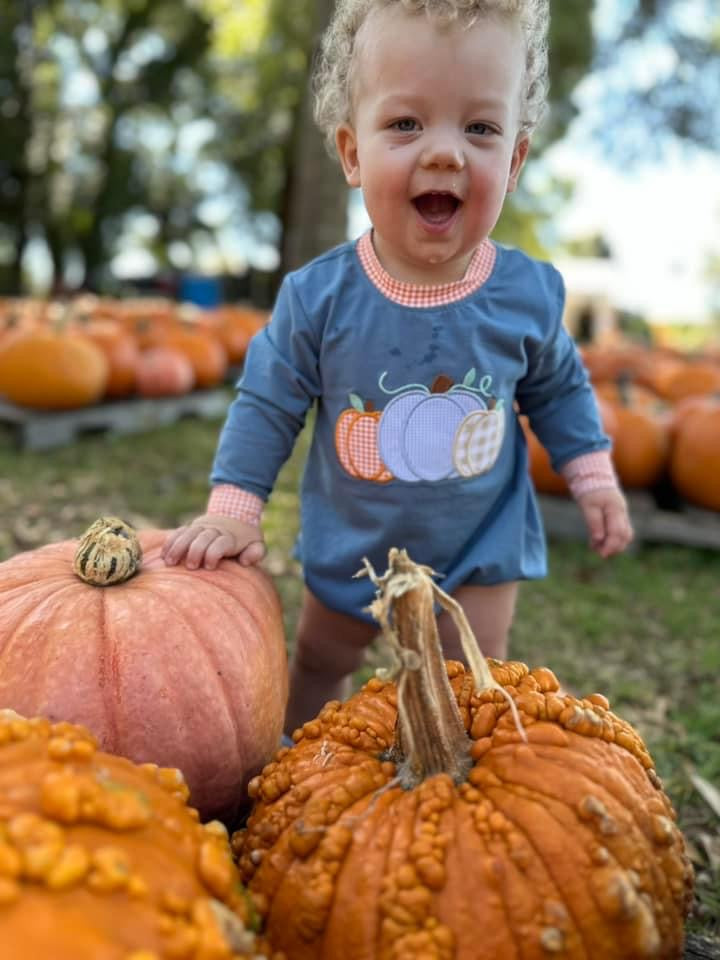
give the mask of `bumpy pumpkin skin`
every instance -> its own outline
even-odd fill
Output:
[[[246,568],[234,561],[223,561],[215,572],[166,566],[159,554],[165,531],[140,531],[143,560],[141,571],[125,582],[102,588],[84,583],[72,571],[77,541],[67,541],[20,554],[0,564],[0,704],[24,715],[82,723],[97,737],[103,749],[134,760],[181,768],[191,789],[191,801],[205,820],[216,816],[230,823],[246,800],[246,782],[269,760],[279,742],[287,697],[287,659],[280,603],[270,578],[256,567]]]
[[[473,693],[472,677],[458,663],[448,662],[448,673],[472,747],[473,766],[466,781],[457,787],[445,773],[430,777],[414,789],[404,791],[392,783],[397,767],[383,756],[393,743],[397,704],[395,685],[374,679],[343,705],[333,702],[295,734],[296,747],[283,750],[250,787],[256,803],[246,829],[232,837],[243,877],[258,897],[272,944],[296,960],[342,957],[357,960],[521,960],[638,960],[645,957],[666,960],[682,956],[683,924],[691,899],[692,875],[672,809],[638,733],[612,713],[602,695],[581,700],[562,694],[551,671],[491,661],[493,675],[515,698],[529,742],[521,740],[505,700],[493,690]]]
[[[0,711],[0,923],[2,960],[190,960],[199,957],[226,960],[256,957],[259,947],[250,931],[253,921],[251,900],[239,885],[226,836],[218,823],[201,826],[194,810],[186,806],[188,791],[179,771],[132,764],[125,759],[98,752],[94,738],[83,728],[65,723],[53,725],[43,718],[25,719],[9,711]]]

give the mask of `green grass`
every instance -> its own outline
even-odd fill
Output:
[[[698,878],[697,911],[691,925],[698,931],[720,936],[720,819],[692,786],[691,771],[720,787],[720,554],[670,546],[645,547],[605,562],[594,556],[583,544],[551,543],[551,572],[547,580],[523,584],[511,644],[511,656],[532,665],[549,665],[567,687],[580,693],[603,692],[615,711],[636,725],[646,740],[688,839]],[[185,420],[172,427],[128,437],[93,436],[52,452],[18,452],[10,435],[0,431],[0,559],[54,540],[78,536],[99,514],[114,513],[139,526],[173,527],[203,511],[207,494],[209,470],[220,424],[215,421]],[[302,436],[294,454],[282,472],[266,513],[267,565],[283,598],[288,636],[292,635],[302,588],[299,567],[290,554],[297,527],[297,483],[307,439]]]

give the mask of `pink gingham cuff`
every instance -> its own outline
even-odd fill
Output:
[[[229,484],[218,484],[212,488],[206,509],[207,513],[230,517],[252,525],[259,526],[264,506],[263,500],[258,496],[233,485]]]
[[[386,271],[378,259],[372,241],[372,231],[368,231],[358,239],[356,247],[359,258],[366,274],[375,287],[390,300],[403,306],[421,308],[430,308],[440,306],[463,299],[481,287],[491,275],[496,260],[496,247],[489,239],[483,240],[475,250],[463,278],[459,280],[442,284],[430,285],[420,285],[397,280]]]
[[[566,463],[560,470],[569,487],[572,497],[576,499],[586,493],[601,489],[619,489],[619,483],[611,459],[610,451],[604,450],[580,456]]]

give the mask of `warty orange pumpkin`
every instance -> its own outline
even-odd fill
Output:
[[[242,875],[257,898],[272,945],[295,960],[335,958],[422,960],[635,960],[674,960],[682,955],[684,919],[691,903],[692,873],[674,813],[638,732],[614,714],[601,694],[580,699],[562,692],[550,669],[483,660],[460,609],[431,582],[429,570],[412,565],[404,551],[391,551],[388,574],[376,579],[379,593],[373,608],[400,666],[396,683],[375,678],[345,703],[332,702],[294,734],[295,746],[281,750],[250,787],[256,802],[245,829],[232,836]],[[442,658],[432,609],[438,601],[455,615],[471,670]]]
[[[81,723],[88,727],[106,750],[134,760],[181,768],[191,789],[191,801],[206,819],[214,815],[231,822],[246,801],[245,783],[272,755],[280,739],[287,696],[287,660],[280,603],[272,582],[261,569],[226,560],[214,571],[166,566],[159,554],[166,532],[158,530],[140,531],[136,545],[133,531],[116,518],[106,518],[83,541],[65,541],[22,553],[0,564],[0,704],[22,714]],[[73,566],[88,581],[111,584],[94,586],[77,576]],[[116,583],[121,572],[131,577]]]
[[[220,823],[199,824],[196,811],[186,805],[188,790],[179,770],[131,764],[127,759],[99,752],[95,739],[82,727],[66,723],[52,724],[44,718],[26,719],[10,710],[0,710],[0,953],[4,960],[229,960],[256,960],[263,947],[252,931],[254,919],[252,901],[239,884],[225,830]]]

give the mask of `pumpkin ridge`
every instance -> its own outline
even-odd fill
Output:
[[[504,817],[515,826],[522,835],[524,840],[537,856],[534,866],[542,868],[557,898],[565,907],[570,921],[587,960],[593,960],[593,953],[577,918],[577,911],[574,907],[573,901],[567,890],[562,886],[553,870],[555,863],[551,858],[542,856],[542,850],[533,839],[533,834],[527,830],[537,821],[541,824],[538,832],[543,833],[542,823],[544,818],[551,820],[557,825],[559,833],[564,831],[568,828],[554,815],[546,798],[543,802],[538,797],[527,794],[516,796],[523,804],[535,806],[535,812],[527,817],[528,828],[524,821],[520,824],[507,809],[500,806],[491,796],[492,787],[488,792],[487,797]],[[564,802],[556,797],[549,797],[553,803],[562,806]],[[504,790],[508,785],[503,780]],[[597,911],[594,901],[592,901],[593,908]],[[577,908],[583,910],[582,903]],[[546,829],[543,835],[547,836]],[[583,826],[581,821],[578,826]]]
[[[235,755],[245,763],[247,750],[243,740],[239,717],[232,707],[231,692],[223,681],[221,672],[218,668],[223,666],[210,651],[210,638],[203,636],[196,640],[212,668],[213,682],[225,708],[226,719],[230,724],[234,734]],[[241,589],[236,592],[226,589],[214,580],[203,578],[204,586],[211,586],[214,591],[220,594],[222,604],[229,594],[236,603],[243,603],[243,613],[252,623],[253,630],[249,631],[250,636],[261,635],[266,625],[258,621],[248,604],[242,602],[247,599],[248,589]],[[172,608],[174,617],[182,622],[191,634],[194,632],[192,623],[180,606],[177,596],[164,597],[158,588],[160,585],[156,581],[152,596],[156,602],[162,597],[167,606]],[[164,583],[174,587],[174,584],[169,577]],[[242,642],[247,638],[243,630]],[[237,620],[237,609],[232,614]],[[136,582],[140,583],[140,578],[136,578]]]
[[[622,795],[615,794],[609,787],[617,782],[617,778],[601,781],[595,780],[590,774],[596,772],[601,768],[572,751],[562,762],[554,763],[554,757],[558,750],[567,749],[548,747],[537,751],[537,755],[545,763],[552,763],[560,772],[571,770],[575,781],[581,778],[588,781],[601,800],[608,797],[628,815],[631,821],[631,825],[648,848],[652,849],[653,845],[652,835],[641,820],[635,814],[635,810],[629,799],[633,792],[631,783],[625,771],[617,771],[617,776],[630,786],[627,793]],[[648,867],[652,872],[652,878],[655,890],[661,889],[665,900],[672,899],[673,895],[665,872],[652,856],[648,860]],[[538,796],[547,796],[542,790],[528,787]],[[584,822],[575,811],[577,826],[582,827]],[[614,856],[611,838],[606,843],[610,853]],[[508,782],[503,780],[506,792],[513,793]],[[568,804],[568,809],[574,811],[573,807]],[[557,797],[549,798],[558,801]]]
[[[621,807],[629,816],[633,825],[645,839],[647,834],[642,822],[636,815],[629,802],[633,789],[625,770],[615,769],[616,777],[597,780],[591,775],[601,768],[592,763],[591,759],[579,756],[575,750],[566,754],[561,752],[568,748],[548,746],[540,749],[535,745],[536,756],[545,763],[550,764],[561,773],[570,769],[574,776],[574,783],[582,781],[591,784],[590,788],[603,795],[603,799],[609,797],[614,805]],[[531,791],[540,796],[558,799],[556,795],[549,794],[540,787],[528,786],[520,781],[509,782],[503,778],[504,786],[509,789],[515,786]],[[615,792],[610,787],[614,785],[620,786],[618,778],[628,785],[627,791]],[[493,773],[499,777],[497,769],[493,766]],[[621,746],[617,750],[624,750]]]
[[[226,709],[227,718],[231,724],[235,735],[235,747],[240,748],[240,732],[237,718],[231,709],[229,693],[218,678],[217,661],[212,657],[208,648],[207,638],[205,636],[195,639],[213,668],[212,673],[215,685],[219,687],[219,691]],[[177,597],[167,598],[155,590],[154,597],[156,601],[160,600],[173,610],[174,617],[179,620],[188,630],[189,635],[193,633],[193,623],[179,606]]]
[[[50,595],[38,584],[38,592],[44,594],[39,602],[34,602],[32,591],[23,591],[21,595],[24,602],[18,620],[13,623],[9,638],[7,627],[3,626],[3,633],[0,639],[0,663],[7,652],[11,649],[17,634],[30,617],[35,614],[47,604],[54,605],[57,597],[62,594],[68,592],[72,595],[74,584],[65,583]],[[0,600],[5,614],[7,611],[7,593],[0,589]],[[37,585],[37,576],[31,582]]]
[[[101,590],[100,603],[100,616],[102,631],[98,646],[98,682],[107,725],[107,733],[113,743],[118,742],[119,728],[119,716],[121,704],[121,671],[119,662],[118,641],[113,628],[113,619],[108,608],[108,597],[107,590],[112,590],[113,586],[95,588]],[[109,647],[109,658],[105,655]],[[109,671],[105,671],[109,661]]]
[[[466,830],[472,830],[474,842],[480,845],[485,856],[493,857],[488,837],[482,835],[476,827],[471,814],[472,804],[461,800],[453,805],[452,810],[455,818],[459,823],[457,836],[466,836]],[[502,906],[505,934],[514,943],[517,957],[522,957],[523,952],[520,932],[516,933],[512,923],[512,910],[505,895],[505,886],[512,881],[507,879],[504,885],[497,884],[495,888]],[[472,862],[465,870],[462,855],[465,849],[463,845],[457,845],[455,849],[456,858],[459,853],[461,876],[472,876]],[[523,881],[529,885],[519,870],[508,857],[509,862],[506,867],[514,868],[519,880]],[[498,805],[492,801],[486,792],[483,796],[483,800],[490,802],[495,810],[499,810]],[[555,889],[555,882],[548,878]]]
[[[549,885],[556,898],[565,905],[574,930],[585,952],[586,960],[593,960],[593,955],[590,951],[567,895],[552,870],[553,863],[548,857],[548,863],[542,856],[543,851],[534,841],[532,834],[528,832],[524,821],[519,820],[492,796],[490,787],[483,797],[516,828],[536,856],[535,867],[542,868]],[[549,796],[538,792],[534,794],[527,787],[523,793],[512,791],[507,781],[503,780],[503,789],[506,794],[514,795],[517,799],[527,805],[534,804],[539,813],[555,823],[560,831],[566,830],[566,826],[553,813],[547,801],[560,805],[564,803],[555,796]],[[576,815],[578,826],[582,828],[583,824]],[[531,825],[534,816],[528,816],[528,820]],[[509,923],[507,929],[512,929]]]
[[[560,833],[566,832],[569,826],[557,817],[553,809],[566,809],[574,819],[573,828],[579,832],[587,831],[592,838],[597,837],[597,832],[581,818],[574,804],[554,795],[550,795],[535,786],[529,787],[521,783],[514,784],[523,788],[523,793],[512,790],[510,784],[499,775],[497,769],[492,769],[493,774],[502,780],[502,790],[498,789],[500,797],[512,801],[513,797],[525,805],[533,804],[539,812],[541,822],[544,817],[556,823]],[[602,802],[602,795],[609,796],[615,806],[620,806],[624,813],[629,813],[631,818],[630,836],[637,847],[639,838],[645,848],[652,852],[653,843],[638,820],[633,816],[626,799],[615,797],[610,790],[603,791],[603,786],[573,765],[573,786],[582,778],[590,783]],[[646,865],[652,874],[647,878],[651,883],[655,900],[660,899],[665,902],[674,898],[668,880],[660,866],[651,855]],[[601,845],[606,847],[611,857],[622,868],[624,858],[615,851],[612,835],[602,838]],[[510,822],[518,824],[511,813],[493,798],[494,788],[488,787],[488,797]],[[560,898],[573,917],[572,899],[562,887]],[[524,825],[518,828],[531,847],[537,849]],[[617,835],[621,843],[628,835],[628,831],[623,831]],[[596,913],[601,911],[593,896],[592,903]],[[530,828],[535,821],[533,816],[528,816],[527,822]],[[583,939],[581,927],[575,922],[578,935]],[[589,958],[593,955],[588,944],[584,943]],[[559,770],[567,770],[567,764],[557,764]],[[662,922],[662,914],[653,915],[653,919]],[[555,884],[550,863],[547,868]],[[544,765],[548,759],[545,754],[542,758]]]
[[[385,844],[383,866],[382,871],[378,871],[377,896],[377,900],[382,895],[382,878],[388,876],[388,866],[393,846],[394,837],[401,823],[401,818],[396,815],[385,818],[387,819],[389,833],[388,842]],[[375,930],[374,951],[373,956],[381,957],[382,941],[382,918],[380,910],[375,910],[376,919]],[[385,801],[388,805],[391,812],[394,808],[390,806],[392,799],[390,792],[387,792]]]

